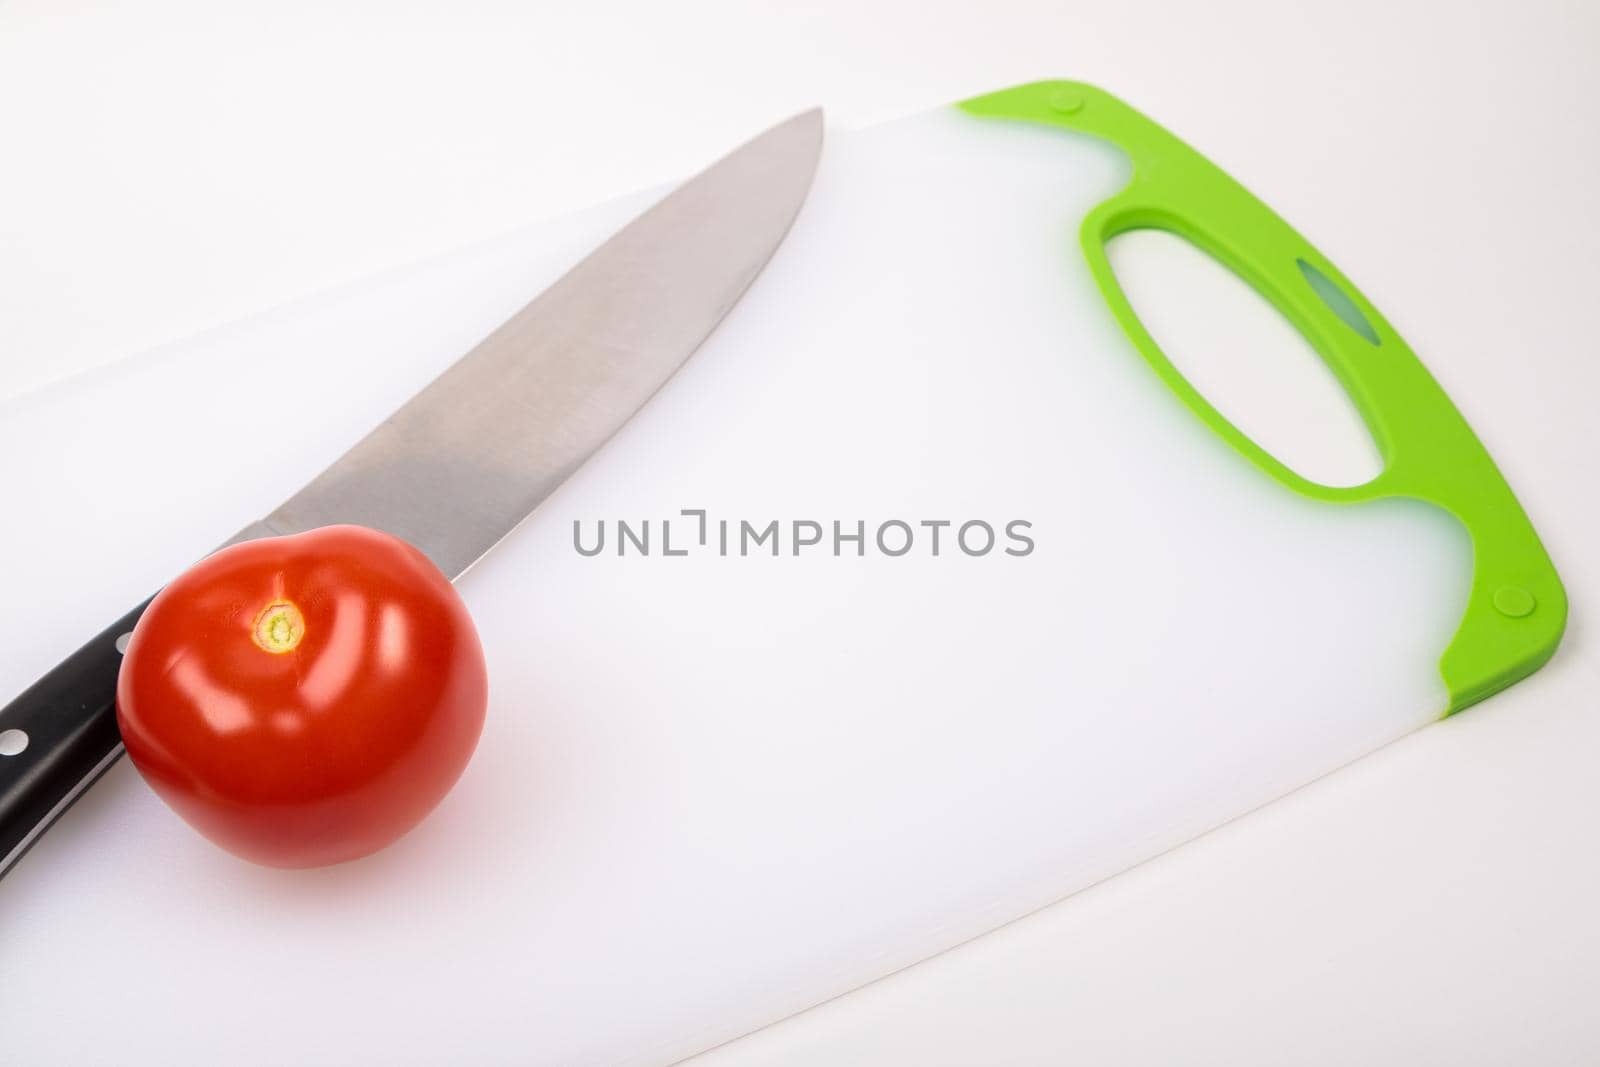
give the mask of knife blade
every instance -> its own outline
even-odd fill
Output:
[[[734,306],[784,239],[810,188],[822,147],[822,113],[813,109],[773,127],[684,183],[589,254],[269,515],[247,526],[228,543],[346,522],[374,527],[411,541],[454,580],[511,531],[636,413],[683,364]],[[123,753],[113,706],[121,652],[148,599],[79,649],[0,711],[0,877],[7,873],[42,833]]]

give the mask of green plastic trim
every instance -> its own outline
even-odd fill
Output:
[[[1096,136],[1122,148],[1132,163],[1132,178],[1118,194],[1097,206],[1080,226],[1081,245],[1095,280],[1127,335],[1155,371],[1197,416],[1267,474],[1296,492],[1320,501],[1351,504],[1387,498],[1414,498],[1437,506],[1461,521],[1473,545],[1473,576],[1465,615],[1438,665],[1455,713],[1526,677],[1549,660],[1561,639],[1568,611],[1565,590],[1531,524],[1488,454],[1447,396],[1391,325],[1330,261],[1268,207],[1208,160],[1152,120],[1097,87],[1071,81],[1044,81],[983,95],[958,105],[973,115],[1042,123]],[[1180,373],[1142,325],[1116,278],[1105,251],[1111,238],[1136,229],[1159,229],[1184,237],[1249,283],[1307,338],[1351,396],[1385,460],[1382,472],[1363,486],[1333,488],[1309,481],[1283,465],[1225,418]]]

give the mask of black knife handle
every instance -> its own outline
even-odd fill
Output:
[[[119,639],[130,632],[148,605],[148,599],[57,666],[0,711],[0,876],[10,869],[29,847],[123,751],[115,714],[115,695],[122,654]]]

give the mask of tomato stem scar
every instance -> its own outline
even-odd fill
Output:
[[[264,607],[256,617],[252,632],[255,643],[264,651],[274,654],[282,654],[293,650],[304,637],[304,620],[301,611],[293,602],[286,600],[276,600]]]

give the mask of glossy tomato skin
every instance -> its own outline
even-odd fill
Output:
[[[433,809],[462,773],[480,737],[488,701],[483,650],[465,606],[449,581],[421,552],[398,538],[362,526],[330,526],[295,535],[260,539],[224,548],[191,568],[156,596],[131,634],[118,681],[117,719],[129,757],[164,801],[213,842],[245,859],[277,867],[312,867],[353,859],[381,849],[408,831]]]

